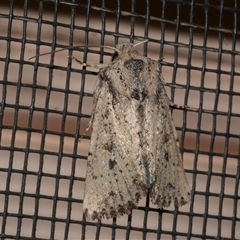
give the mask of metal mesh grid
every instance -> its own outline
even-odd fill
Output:
[[[240,200],[239,179],[240,169],[239,162],[240,82],[239,1],[233,1],[160,1],[103,1],[11,1],[1,1],[0,14],[1,23],[0,38],[0,88],[1,96],[0,135],[0,239],[183,239],[240,239]],[[192,188],[192,204],[178,209],[170,208],[160,211],[150,204],[148,199],[142,199],[138,209],[134,210],[132,215],[118,219],[86,222],[82,212],[82,203],[86,163],[90,134],[79,143],[79,138],[86,127],[91,113],[91,98],[97,73],[95,69],[83,68],[67,59],[69,52],[52,54],[29,61],[29,57],[61,47],[94,44],[114,46],[118,42],[136,41],[145,37],[150,40],[143,48],[143,54],[156,59],[163,57],[163,75],[170,86],[167,90],[172,100],[179,104],[186,104],[199,110],[181,110],[173,109],[173,115],[179,135],[187,176]],[[72,54],[85,62],[110,62],[111,51],[82,48]]]

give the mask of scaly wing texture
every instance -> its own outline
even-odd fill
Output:
[[[150,191],[150,195],[152,202],[160,208],[167,207],[173,202],[176,207],[178,207],[190,202],[190,190],[184,170],[176,131],[169,107],[170,101],[167,95],[163,84],[163,80],[161,76],[159,63],[155,61],[149,60],[149,65],[152,65],[151,69],[155,69],[155,71],[151,72],[149,78],[151,82],[152,90],[150,90],[149,99],[145,107],[147,113],[145,121],[144,131],[146,131],[146,142],[152,142],[152,147],[151,152],[154,152],[155,166],[155,181]],[[151,129],[151,130],[150,135],[147,129]],[[155,125],[151,128],[152,122]],[[155,73],[159,71],[159,75]]]
[[[175,129],[169,109],[169,100],[165,91],[160,71],[160,64],[135,52],[130,54],[123,54],[117,60],[100,70],[94,98],[94,109],[92,119],[93,125],[87,170],[84,201],[84,210],[87,218],[93,219],[105,217],[117,217],[126,213],[130,213],[132,208],[136,207],[139,199],[149,191],[152,202],[160,208],[169,206],[173,200],[177,207],[190,201],[190,192],[183,166]]]
[[[108,68],[101,72],[95,93],[95,107],[93,113],[93,126],[87,169],[85,190],[84,203],[84,210],[87,217],[91,219],[101,219],[101,217],[117,217],[126,213],[129,214],[132,208],[136,206],[144,188],[144,181],[140,181],[141,175],[138,173],[136,161],[141,158],[140,145],[140,141],[138,134],[141,130],[138,120],[131,101],[125,97],[125,93],[122,97],[121,87],[114,86],[114,80],[119,80],[119,76],[112,75],[113,73]],[[126,74],[121,74],[122,77],[127,78]]]

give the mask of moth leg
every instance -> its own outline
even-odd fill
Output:
[[[68,58],[73,60],[82,65],[84,65],[84,63],[73,56],[68,56]]]
[[[84,63],[73,56],[68,56],[68,58],[73,60],[82,65],[86,67],[91,67],[101,69],[99,68],[104,68],[108,66],[107,64],[92,64]]]
[[[86,134],[89,130],[92,124],[91,120],[90,120],[87,127],[80,138],[79,137],[79,142],[81,142],[81,140],[82,140],[85,135],[86,137]]]
[[[173,108],[184,109],[188,109],[189,107],[190,106],[184,105],[179,105],[174,103],[170,101],[169,102],[169,107]]]
[[[169,102],[169,106],[170,108],[185,109],[186,111],[186,109],[194,111],[199,111],[197,110],[199,109],[190,107],[187,105],[179,105],[174,103],[170,101]]]
[[[93,109],[90,119],[86,128],[79,140],[80,142],[81,140],[84,136],[86,136],[86,134],[89,130],[91,127],[94,120],[94,116],[96,115],[94,115],[96,103],[96,99],[95,97],[93,103],[93,107],[94,111]]]

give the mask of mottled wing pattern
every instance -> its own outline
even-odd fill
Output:
[[[100,69],[99,76],[94,96],[94,108],[92,118],[92,134],[87,169],[84,201],[83,205],[86,216],[91,219],[100,219],[104,217],[117,217],[131,212],[132,208],[136,207],[139,199],[149,192],[152,202],[160,208],[169,206],[173,200],[177,207],[190,201],[190,189],[184,171],[175,128],[169,108],[170,102],[165,90],[159,62],[147,58],[131,49],[132,44],[124,45],[118,46],[122,52],[112,63]]]
[[[151,99],[147,104],[145,108],[148,113],[146,116],[144,129],[146,130],[150,128],[151,123],[154,123],[151,134],[149,134],[147,142],[151,142],[152,138],[152,148],[151,152],[154,152],[155,166],[155,181],[150,191],[150,195],[152,202],[160,208],[167,207],[173,202],[176,207],[178,207],[190,202],[190,190],[184,169],[175,127],[169,107],[170,105],[170,101],[165,91],[163,78],[160,73],[160,63],[149,59],[149,64],[154,71],[151,71],[147,79],[149,79],[153,88],[149,97]],[[155,90],[156,94],[153,94]]]
[[[135,137],[141,130],[131,101],[126,96],[127,92],[123,93],[125,88],[121,83],[121,86],[117,86],[121,75],[122,78],[129,78],[126,73],[118,73],[117,69],[113,70],[114,66],[110,68],[101,69],[95,92],[94,109],[92,118],[93,128],[87,166],[86,183],[85,187],[84,206],[86,216],[91,219],[99,219],[102,217],[117,217],[126,213],[129,214],[132,208],[136,206],[143,188],[142,186],[144,181],[140,181],[141,177],[137,170],[136,160],[141,158],[140,143],[139,137]]]

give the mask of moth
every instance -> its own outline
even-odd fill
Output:
[[[164,86],[164,79],[161,73],[161,66],[160,61],[153,60],[140,54],[134,49],[140,44],[124,43],[116,46],[111,64],[88,65],[100,68],[94,93],[93,110],[90,122],[92,129],[90,148],[88,156],[83,208],[87,219],[96,219],[116,217],[131,213],[132,209],[137,207],[140,198],[149,194],[152,203],[161,209],[169,206],[172,202],[177,208],[190,202],[190,189],[184,169],[175,127],[170,110],[171,102],[166,93]]]
[[[140,198],[149,194],[152,203],[160,209],[167,207],[173,202],[176,208],[190,202],[191,191],[185,174],[176,131],[170,110],[173,104],[168,97],[164,85],[164,79],[161,73],[161,66],[160,61],[153,60],[138,53],[135,48],[146,41],[135,44],[129,43],[118,44],[116,48],[108,47],[115,50],[111,64],[85,64],[73,57],[69,57],[83,65],[99,68],[98,78],[94,93],[94,106],[89,125],[92,129],[90,148],[88,156],[83,207],[87,219],[96,219],[116,217],[131,213],[133,208],[136,208]],[[74,48],[70,47],[54,51],[57,52]],[[42,56],[50,53],[45,53],[37,56]]]

